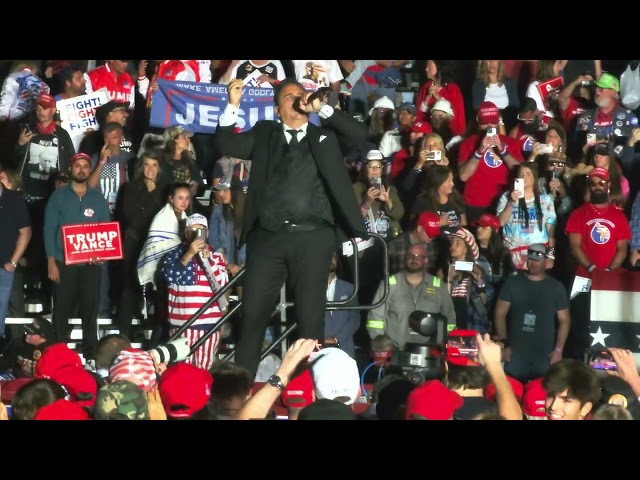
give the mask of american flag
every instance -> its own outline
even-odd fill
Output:
[[[624,348],[633,352],[637,364],[640,365],[640,272],[620,269],[610,272],[599,270],[594,271],[591,290],[591,305],[590,324],[591,348]]]
[[[195,256],[186,267],[180,261],[186,250],[186,246],[182,245],[167,254],[164,263],[163,271],[169,287],[169,293],[168,304],[170,325],[180,326],[192,317],[201,306],[212,297],[213,292],[205,272],[198,263]],[[226,264],[221,254],[216,252],[211,255],[208,259],[212,268],[213,274],[218,283],[222,286],[228,283],[228,276]],[[223,315],[217,301],[200,316],[192,326],[215,325]]]

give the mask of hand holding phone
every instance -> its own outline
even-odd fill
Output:
[[[587,144],[588,146],[592,146],[596,144],[597,140],[596,134],[592,133],[588,134],[587,135]]]
[[[617,371],[617,365],[609,351],[600,351],[591,354],[589,360],[589,366],[596,370]]]
[[[454,267],[456,271],[469,271],[469,272],[473,271],[474,262],[458,261],[454,262]]]
[[[382,180],[381,177],[374,177],[370,179],[370,184],[371,182],[372,187],[380,191],[381,191],[382,184]]]
[[[525,195],[524,190],[524,179],[522,178],[516,178],[514,182],[514,191],[518,193],[518,198],[524,198]]]
[[[426,155],[426,160],[429,161],[440,161],[442,157],[442,153],[439,149],[434,151],[428,152]]]
[[[538,151],[539,154],[549,154],[553,152],[553,146],[549,144],[540,144]]]
[[[488,127],[486,131],[486,136],[488,137],[495,136],[497,133],[497,129],[494,127]]]

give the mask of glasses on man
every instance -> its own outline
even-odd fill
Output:
[[[518,115],[517,118],[518,121],[528,124],[528,123],[532,123],[535,119],[536,117],[534,116],[530,118],[525,118]]]
[[[590,187],[603,187],[607,185],[607,182],[604,180],[601,180],[597,181],[590,181],[589,183]]]
[[[411,260],[415,259],[416,260],[425,260],[427,256],[418,254],[413,254],[407,253],[406,256],[407,259]]]
[[[549,161],[548,164],[548,166],[555,168],[560,168],[565,166],[565,162],[555,161]]]

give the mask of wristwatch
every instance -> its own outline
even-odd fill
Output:
[[[281,378],[277,375],[273,375],[268,379],[267,383],[277,388],[281,391],[285,391],[285,386],[282,382]]]
[[[15,268],[19,267],[18,266],[18,263],[12,261],[8,262]]]

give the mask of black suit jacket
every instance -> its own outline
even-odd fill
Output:
[[[367,131],[364,124],[336,109],[329,118],[321,120],[321,127],[308,123],[306,136],[320,175],[330,200],[337,228],[338,241],[342,242],[352,237],[368,238],[368,234],[353,191],[352,184],[345,165],[344,157],[366,139]],[[273,157],[279,137],[284,135],[282,124],[275,121],[266,120],[257,122],[250,131],[234,134],[234,126],[225,127],[218,125],[214,139],[216,146],[221,154],[252,161],[252,165],[243,220],[241,243],[246,242],[246,236],[255,224],[259,205],[263,201],[269,162],[279,160]]]

